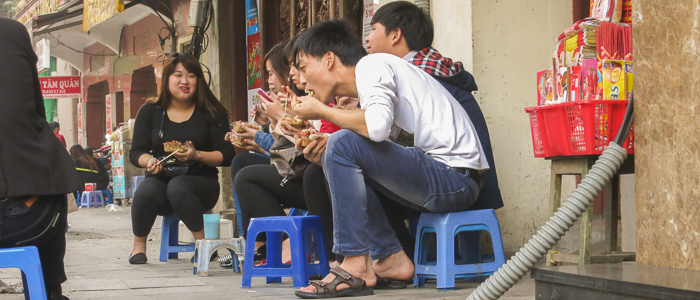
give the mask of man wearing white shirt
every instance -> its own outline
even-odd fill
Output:
[[[476,132],[468,116],[455,99],[444,87],[428,74],[398,57],[387,54],[366,55],[359,39],[352,35],[352,27],[342,20],[331,20],[314,25],[301,34],[294,45],[298,68],[307,80],[307,88],[314,91],[317,98],[309,97],[299,98],[294,108],[298,117],[305,119],[325,119],[343,128],[328,139],[325,153],[316,153],[323,165],[332,198],[334,218],[334,253],[346,256],[343,263],[332,270],[323,283],[314,283],[296,292],[299,297],[356,296],[372,294],[378,275],[385,279],[404,280],[412,278],[414,269],[412,263],[403,250],[388,222],[376,194],[381,193],[402,204],[418,211],[443,212],[466,210],[472,206],[480,193],[479,173],[489,168]],[[336,96],[358,97],[362,110],[340,110],[325,106]],[[414,135],[414,147],[405,147],[388,140],[393,124]],[[307,148],[314,148],[317,142],[313,141]]]

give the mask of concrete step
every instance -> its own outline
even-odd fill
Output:
[[[533,270],[531,277],[535,279],[536,299],[557,300],[555,299],[577,300],[602,299],[616,300],[649,299],[668,299],[681,300],[700,299],[700,272],[687,270],[631,263],[619,263],[617,264],[601,264],[580,266],[576,265],[541,268]]]

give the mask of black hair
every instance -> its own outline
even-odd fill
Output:
[[[405,1],[396,1],[384,5],[377,9],[372,17],[371,24],[379,23],[385,27],[385,35],[394,30],[400,29],[403,37],[405,38],[408,48],[413,51],[419,51],[432,45],[434,37],[434,27],[431,17],[422,9],[413,3]]]
[[[60,124],[57,122],[53,122],[50,124],[50,128],[53,130],[57,129],[55,128],[60,128]]]
[[[329,52],[333,52],[344,66],[355,66],[361,58],[368,54],[363,47],[361,41],[352,25],[347,21],[339,19],[334,19],[315,24],[300,34],[294,44],[292,57],[295,59],[295,64],[298,64],[298,57],[302,53],[312,57],[319,58]]]
[[[153,98],[147,99],[147,102],[155,104],[158,108],[166,110],[170,105],[172,96],[169,89],[169,78],[175,71],[177,65],[181,63],[187,71],[196,75],[197,79],[197,85],[193,99],[196,106],[207,110],[214,118],[218,116],[228,120],[228,111],[218,99],[211,90],[204,77],[203,70],[197,57],[187,53],[172,53],[166,59],[167,64],[165,66],[162,73],[161,88],[159,95]]]
[[[290,80],[284,80],[284,78],[289,78],[289,69],[290,69],[285,50],[288,42],[284,41],[272,47],[269,51],[263,58],[262,65],[265,66],[268,61],[271,63],[272,69],[280,79],[281,81],[285,83]],[[267,68],[264,66],[265,73]]]
[[[92,157],[94,154],[94,149],[91,147],[87,147],[83,149],[85,150],[85,151],[88,155],[88,156]]]

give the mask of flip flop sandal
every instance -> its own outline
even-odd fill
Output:
[[[299,290],[295,290],[295,295],[300,298],[311,299],[333,298],[340,297],[352,297],[373,295],[373,287],[366,287],[366,281],[353,275],[339,267],[334,267],[329,272],[336,276],[332,281],[328,283],[320,281],[312,281],[309,283],[315,287],[315,292],[303,292]],[[345,283],[351,287],[339,291],[335,289],[339,283]]]
[[[382,289],[405,289],[410,282],[410,280],[401,280],[385,278],[378,275],[375,275],[377,279],[377,283],[375,287],[374,288],[379,290]]]

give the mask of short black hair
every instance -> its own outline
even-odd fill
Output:
[[[60,124],[57,122],[53,122],[50,124],[50,128],[53,130],[57,129],[55,128],[60,128]]]
[[[385,34],[397,29],[400,29],[409,49],[413,51],[419,51],[425,48],[431,47],[434,37],[434,26],[431,17],[422,9],[413,3],[405,1],[396,1],[384,5],[377,9],[372,17],[371,24],[379,23],[385,27]]]
[[[339,19],[334,19],[315,24],[300,34],[294,43],[293,52],[293,56],[296,65],[298,62],[298,56],[302,53],[312,57],[319,58],[329,52],[333,52],[344,66],[355,66],[361,58],[367,55],[360,39],[357,34],[357,30],[347,21]]]

